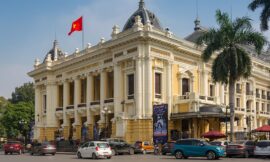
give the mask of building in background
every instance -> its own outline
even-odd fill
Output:
[[[176,138],[201,137],[202,133],[212,130],[219,130],[225,132],[225,125],[226,107],[228,103],[228,87],[218,83],[214,84],[211,78],[211,61],[207,63],[202,62],[201,57],[202,50],[197,48],[194,42],[206,29],[202,28],[198,19],[196,18],[194,32],[184,39],[176,37],[169,29],[164,29],[155,14],[146,9],[144,2],[141,0],[138,9],[127,21],[122,31],[117,25],[113,27],[111,39],[106,42],[103,38],[96,46],[89,46],[81,51],[77,50],[71,55],[63,54],[56,40],[53,44],[53,48],[48,53],[43,61],[36,60],[33,71],[27,73],[35,80],[35,118],[34,139],[42,140],[54,140],[60,136],[66,139],[96,139],[110,137],[119,137],[131,142],[139,140],[146,140],[153,141],[153,106],[165,104],[168,109],[168,120],[164,120],[168,129],[168,139]],[[252,75],[248,80],[240,79],[236,84],[236,106],[235,111],[237,119],[235,124],[236,138],[242,138],[246,132],[268,123],[270,116],[270,57],[263,53],[259,58],[255,56],[255,51],[250,47],[245,47],[251,53],[253,68]],[[157,129],[162,130],[158,121]],[[158,116],[157,121],[162,118]]]

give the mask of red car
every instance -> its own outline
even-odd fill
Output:
[[[22,143],[18,141],[8,141],[4,146],[4,151],[6,156],[9,152],[11,154],[16,153],[20,154],[24,153],[24,147]]]

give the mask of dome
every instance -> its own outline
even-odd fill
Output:
[[[58,59],[60,57],[64,56],[64,54],[61,50],[61,49],[58,48],[58,43],[56,39],[53,44],[53,48],[47,53],[43,61],[44,63],[46,60],[49,56],[49,54],[51,58],[49,59],[53,61],[54,61]]]
[[[138,10],[134,12],[130,18],[129,18],[124,27],[123,30],[124,31],[129,29],[132,28],[135,22],[135,18],[136,16],[140,16],[142,20],[142,22],[145,26],[146,22],[149,22],[155,27],[162,30],[162,27],[159,20],[154,13],[151,12],[145,8],[145,5],[143,0],[140,0],[139,5],[139,6]]]

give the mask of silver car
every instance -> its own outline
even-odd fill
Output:
[[[270,156],[270,140],[260,140],[262,141],[258,141],[255,147],[254,154],[256,156]]]

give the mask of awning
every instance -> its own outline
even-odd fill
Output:
[[[199,118],[211,118],[211,117],[215,118],[219,118],[221,122],[229,121],[230,119],[230,114],[228,113],[226,118],[226,114],[223,112],[221,107],[217,105],[205,105],[200,107],[198,112],[190,112],[176,113],[172,113],[171,115],[171,119],[182,119]],[[239,118],[237,117],[235,117],[235,120],[239,120]]]

